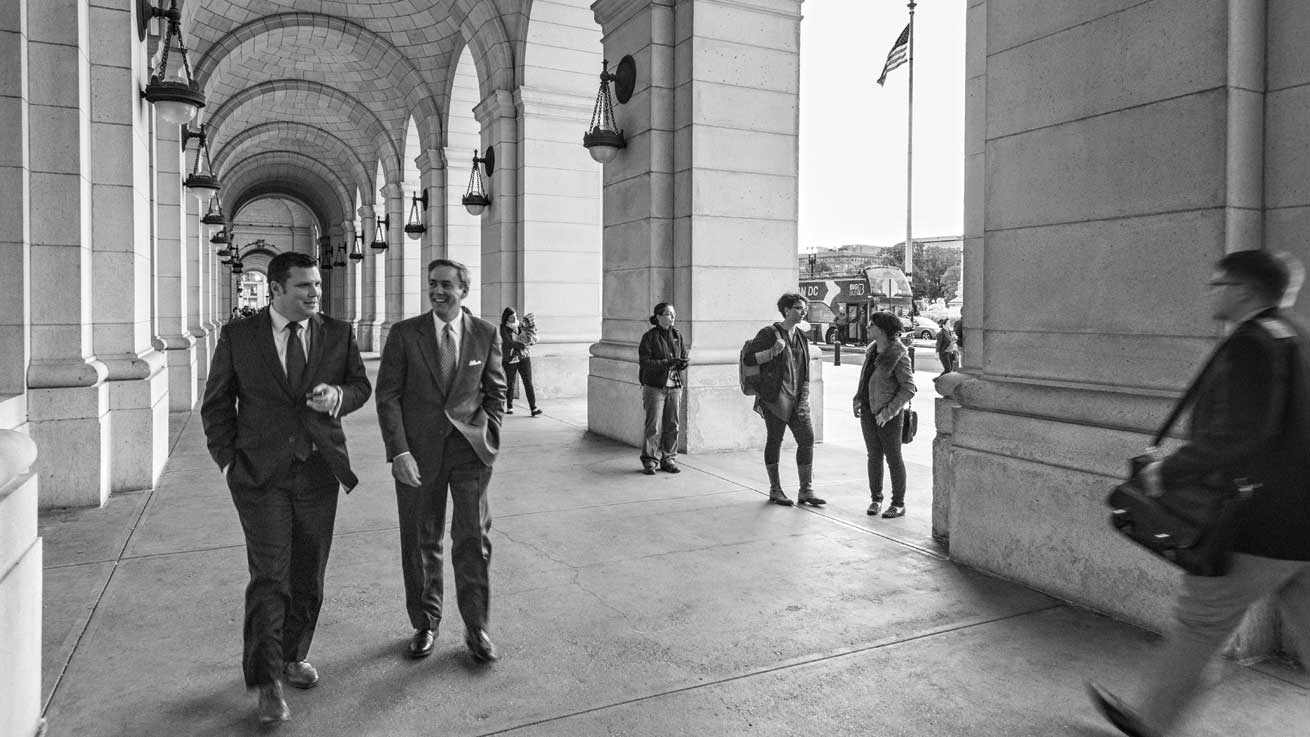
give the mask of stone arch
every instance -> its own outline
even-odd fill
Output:
[[[601,28],[595,21],[589,0],[556,0],[548,3],[533,3],[529,8],[529,15],[522,50],[517,59],[517,75],[522,86],[572,92],[594,101],[603,53]],[[558,54],[548,65],[542,63],[528,66],[534,55],[552,48],[571,53]]]
[[[276,104],[262,104],[261,98],[271,96],[293,108],[305,111],[307,116],[314,120],[320,129],[360,130],[359,142],[351,146],[357,152],[362,148],[371,149],[377,157],[390,164],[392,172],[398,171],[401,153],[394,139],[387,134],[383,121],[361,101],[339,89],[322,83],[293,79],[279,79],[260,83],[245,89],[222,103],[207,120],[213,141],[221,140],[223,124],[240,110],[247,107],[275,110],[280,106]],[[311,100],[320,104],[310,105]]]
[[[456,16],[465,43],[472,49],[474,62],[478,69],[481,97],[486,98],[498,89],[513,90],[518,84],[513,45],[507,32],[499,9],[492,0],[454,0],[452,11]]]
[[[304,37],[326,48],[344,48],[347,56],[358,60],[362,68],[385,70],[374,83],[378,87],[402,93],[388,95],[393,101],[387,107],[393,109],[417,111],[421,131],[427,140],[438,140],[440,130],[429,129],[430,121],[439,121],[438,107],[426,80],[412,62],[385,37],[343,17],[309,12],[289,12],[262,16],[229,30],[201,54],[196,65],[196,78],[208,94],[225,61],[233,58],[244,46],[258,47],[264,38]],[[404,124],[403,116],[388,116],[393,121],[388,133],[394,142],[402,137],[404,130],[395,128]],[[270,41],[264,48],[275,47],[279,44]]]
[[[213,160],[215,171],[221,171],[227,160],[237,158],[249,147],[265,146],[266,148],[281,149],[290,148],[288,144],[299,143],[312,151],[316,149],[324,154],[323,159],[330,160],[351,173],[350,179],[357,183],[368,181],[365,166],[355,150],[338,137],[321,128],[303,123],[290,121],[272,121],[247,128],[228,140],[216,153]]]

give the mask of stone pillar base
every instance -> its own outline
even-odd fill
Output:
[[[0,735],[37,735],[42,731],[41,706],[42,542],[37,533],[38,482],[35,474],[25,474],[10,481],[0,489],[0,637],[4,638],[5,665],[0,671]]]
[[[763,448],[766,436],[762,419],[753,410],[754,399],[740,393],[736,352],[731,354],[731,364],[724,361],[729,351],[697,350],[693,348],[683,406],[681,451],[690,453],[740,450]],[[635,347],[602,343],[593,345],[588,382],[588,427],[592,432],[636,446],[642,444],[644,420]],[[820,354],[816,348],[812,354],[810,399],[816,442],[822,442],[824,391]]]
[[[586,396],[587,386],[589,358],[588,351],[590,343],[539,343],[531,348],[531,360],[534,388],[539,399],[549,399]],[[519,391],[522,397],[521,381]]]
[[[167,360],[168,402],[168,411],[188,411],[193,409],[198,398],[197,391],[197,356],[196,343],[184,347],[170,348],[164,352]]]
[[[28,390],[29,433],[41,452],[34,468],[42,480],[39,502],[40,508],[77,507],[100,507],[107,499],[110,491],[109,446],[110,435],[108,385],[102,382],[92,386],[80,387],[33,388]]]
[[[356,333],[356,339],[361,352],[372,352],[381,353],[383,348],[381,328],[381,324],[373,321],[362,320],[357,324]]]
[[[112,381],[108,382],[112,450],[110,468],[110,490],[115,492],[151,489],[162,472],[168,453],[169,376],[162,368],[144,379]]]

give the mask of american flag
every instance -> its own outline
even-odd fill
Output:
[[[906,63],[908,55],[908,49],[910,33],[910,24],[907,25],[896,41],[889,53],[883,70],[876,83],[882,87],[884,83],[888,73],[894,69]]]

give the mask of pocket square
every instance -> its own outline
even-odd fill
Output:
[[[483,362],[480,360],[476,359],[469,361],[468,366],[472,366],[481,365]]]

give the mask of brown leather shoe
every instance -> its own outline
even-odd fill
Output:
[[[436,632],[432,629],[419,629],[415,631],[407,650],[409,657],[414,658],[420,658],[430,655],[434,647]]]
[[[318,684],[319,676],[314,666],[307,661],[287,662],[284,669],[285,680],[291,686],[302,689],[311,688]]]
[[[282,683],[276,681],[272,683],[259,686],[259,700],[258,707],[259,721],[264,724],[268,724],[289,721],[290,717],[289,709],[283,695]]]
[[[498,660],[498,655],[495,647],[485,630],[480,629],[471,629],[466,632],[466,645],[475,661],[482,663]]]

